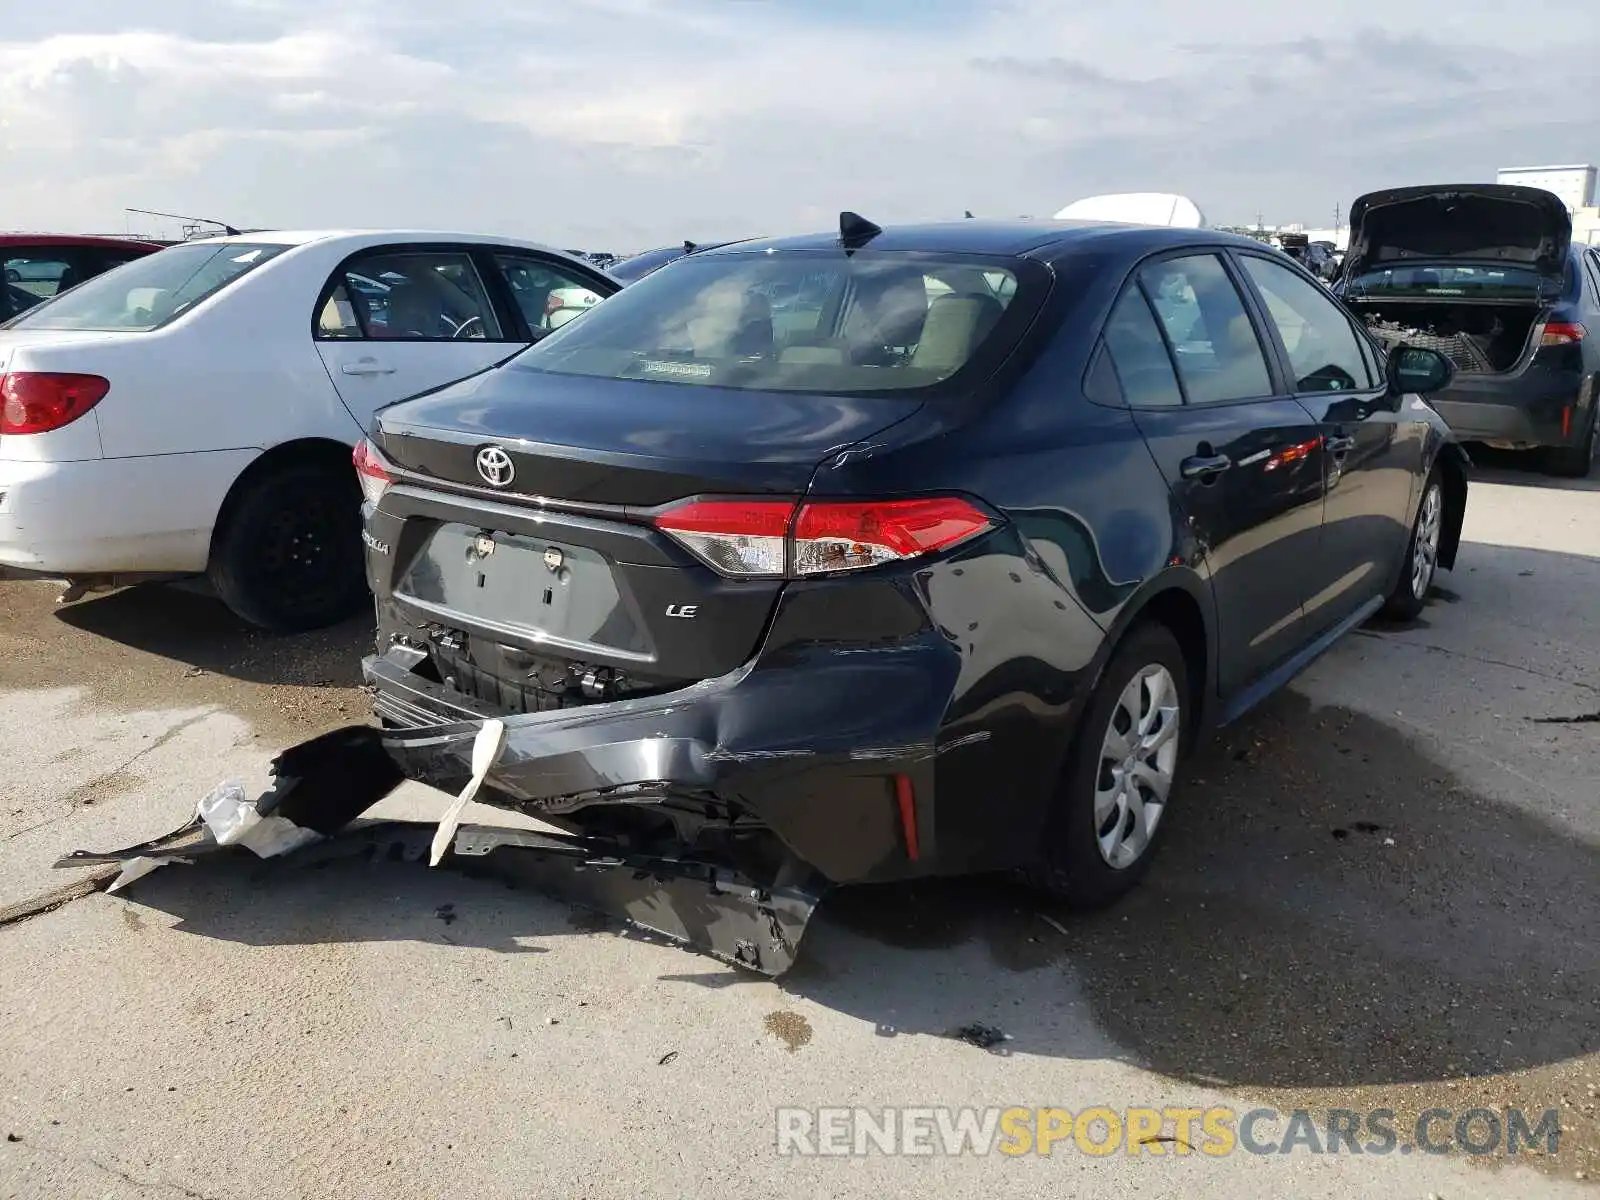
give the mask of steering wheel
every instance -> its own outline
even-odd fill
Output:
[[[468,336],[468,330],[476,323],[481,332],[485,327],[481,316],[476,314],[467,318],[455,327],[451,335],[452,340]]]

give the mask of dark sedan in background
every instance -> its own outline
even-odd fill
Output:
[[[666,265],[688,254],[716,248],[730,243],[721,242],[697,244],[691,241],[686,241],[678,245],[652,249],[616,261],[606,267],[608,274],[624,284],[631,284]]]
[[[1383,343],[1430,347],[1448,356],[1457,370],[1453,383],[1430,400],[1460,438],[1504,449],[1540,451],[1552,473],[1581,477],[1590,474],[1600,440],[1600,249],[1573,244],[1570,217],[1561,199],[1542,189],[1507,185],[1457,184],[1400,188],[1361,196],[1351,208],[1351,246],[1336,291]]]
[[[1421,394],[1448,381],[1449,363],[1428,349],[1388,356],[1314,278],[1270,247],[1207,230],[975,220],[886,230],[846,213],[837,234],[737,244],[680,257],[500,368],[383,411],[356,457],[365,490],[369,580],[377,598],[379,649],[365,664],[390,757],[409,775],[455,791],[469,778],[474,740],[503,721],[505,742],[478,798],[543,818],[614,853],[733,865],[762,888],[805,879],[813,886],[1012,868],[1078,905],[1105,905],[1139,880],[1166,825],[1184,753],[1200,731],[1235,719],[1381,608],[1410,617],[1456,552],[1467,493],[1466,459]]]

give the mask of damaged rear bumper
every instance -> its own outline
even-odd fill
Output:
[[[989,739],[989,731],[953,732],[943,727],[959,663],[940,638],[932,636],[883,648],[800,656],[779,666],[763,660],[667,694],[510,716],[413,672],[414,655],[402,647],[364,660],[364,673],[387,731],[383,742],[404,775],[450,792],[470,778],[472,745],[485,720],[500,719],[507,729],[504,749],[485,781],[482,802],[582,828],[603,819],[605,806],[659,807],[676,815],[697,804],[748,829],[767,830],[793,862],[835,884],[886,880],[930,873],[937,859],[936,760]]]
[[[781,665],[753,664],[669,694],[519,716],[498,714],[411,671],[416,659],[400,650],[365,660],[364,670],[387,728],[351,726],[287,749],[273,762],[274,786],[255,801],[205,799],[188,825],[163,838],[114,852],[69,854],[59,867],[121,863],[120,887],[159,866],[249,849],[258,857],[373,854],[448,863],[494,856],[497,873],[761,973],[777,975],[791,966],[814,906],[833,884],[925,874],[937,860],[935,760],[990,740],[988,730],[940,736],[958,662],[936,635],[879,648],[791,655]],[[386,821],[368,813],[407,778],[459,796],[435,824]],[[463,803],[472,800],[546,824],[539,829],[457,822]]]
[[[477,823],[457,826],[448,816],[440,825],[450,840],[441,863],[457,866],[494,857],[498,875],[702,951],[733,964],[772,976],[792,966],[805,928],[822,893],[804,884],[751,880],[729,865],[631,852],[613,839]],[[58,869],[116,864],[122,869],[108,890],[118,890],[161,867],[250,850],[260,859],[291,855],[303,861],[358,857],[424,862],[438,843],[433,824],[361,817],[391,792],[403,778],[379,729],[361,726],[338,730],[289,749],[273,762],[274,785],[254,802],[244,802],[237,785],[226,785],[206,798],[186,825],[163,837],[111,852],[76,851],[55,862]]]

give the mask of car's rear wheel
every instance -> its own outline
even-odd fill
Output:
[[[1085,711],[1050,816],[1043,860],[1030,872],[1033,883],[1077,908],[1092,909],[1112,904],[1143,879],[1166,825],[1179,761],[1188,739],[1190,685],[1184,654],[1175,636],[1163,625],[1149,624],[1134,629],[1113,655]]]
[[[1546,466],[1550,473],[1563,477],[1582,478],[1589,476],[1600,447],[1600,411],[1590,416],[1586,438],[1577,446],[1552,449],[1547,452]]]
[[[210,580],[225,603],[246,622],[274,632],[294,632],[328,626],[359,611],[367,599],[360,535],[360,493],[353,471],[328,465],[304,464],[281,468],[252,481],[232,506],[214,540]]]
[[[1424,607],[1435,577],[1443,527],[1444,507],[1443,483],[1436,467],[1429,475],[1408,542],[1399,578],[1383,609],[1384,615],[1397,620],[1410,620],[1417,616]]]

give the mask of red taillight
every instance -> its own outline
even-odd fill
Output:
[[[946,548],[991,528],[993,521],[989,516],[960,498],[932,498],[858,503],[829,501],[806,504],[799,513],[794,529],[795,573],[805,575],[874,566]]]
[[[654,523],[719,571],[734,576],[807,576],[878,566],[949,548],[995,526],[994,518],[967,501],[954,496],[886,501],[812,501],[798,505],[792,500],[703,499],[687,502],[660,515]]]
[[[66,426],[90,411],[109,392],[110,382],[103,377],[87,374],[46,372],[14,372],[0,377],[0,434],[11,435],[49,432]]]
[[[367,502],[377,505],[394,479],[386,469],[378,453],[368,440],[363,439],[355,448],[352,459],[360,485]]]
[[[1575,322],[1549,322],[1544,327],[1541,342],[1541,346],[1553,346],[1573,344],[1583,341],[1587,333],[1585,326]]]

